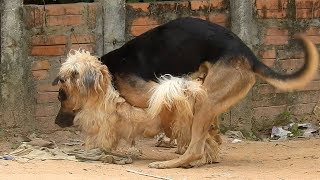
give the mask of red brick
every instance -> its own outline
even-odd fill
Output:
[[[278,115],[284,112],[285,110],[286,112],[286,105],[282,105],[280,106],[276,106],[260,107],[254,108],[254,116],[255,118],[268,117],[273,117]]]
[[[32,37],[32,45],[59,45],[66,44],[66,36],[62,35],[37,35]]]
[[[128,7],[129,6],[134,9],[137,10],[142,10],[144,12],[149,12],[150,3],[128,3]]]
[[[88,8],[88,17],[87,22],[89,27],[93,29],[94,27],[95,29],[96,24],[97,8],[98,3],[89,3]]]
[[[269,50],[262,51],[261,50],[260,55],[263,59],[272,59],[276,58],[276,50],[275,49],[271,49]]]
[[[34,56],[57,56],[64,55],[65,53],[65,45],[57,45],[55,46],[33,46],[31,50],[31,55]]]
[[[289,72],[291,71],[295,71],[302,67],[304,63],[304,59],[289,59],[285,60],[280,60],[279,62],[280,66],[282,69],[289,70]]]
[[[258,85],[257,89],[257,93],[262,95],[267,94],[275,93],[279,93],[282,92],[276,89],[272,86],[268,84],[261,84],[259,85]]]
[[[308,36],[308,39],[309,37],[311,41],[315,44],[320,44],[320,35],[316,35],[318,36]]]
[[[277,59],[262,59],[262,62],[266,65],[270,67],[273,67],[275,64],[275,60]]]
[[[200,19],[205,20],[206,20],[206,16],[202,15],[198,15],[200,16],[189,16],[191,17]]]
[[[305,104],[296,104],[288,107],[289,111],[292,112],[293,115],[297,115],[312,114],[313,112],[314,106],[315,108],[316,103],[309,103]]]
[[[75,43],[79,44],[84,43],[91,43],[95,42],[95,37],[93,35],[89,34],[71,34],[70,37],[71,37],[70,40],[71,38],[71,43]]]
[[[218,22],[220,23],[215,23],[217,24],[224,27],[227,27],[228,23],[226,22]]]
[[[72,15],[77,15],[82,14],[82,13],[84,10],[84,4],[80,4],[74,3],[72,4],[56,4],[46,5],[45,7],[47,14],[47,15],[51,16],[52,15],[63,15],[67,14]]]
[[[59,90],[59,86],[52,86],[52,84],[51,84],[52,82],[47,82],[45,83],[38,83],[37,86],[37,92],[57,92]]]
[[[300,19],[304,19],[313,18],[314,16],[312,9],[296,9],[296,18]]]
[[[160,23],[156,20],[148,17],[141,17],[134,19],[132,23],[132,26],[138,26],[153,25],[157,25]]]
[[[46,5],[45,8],[46,12],[48,16],[53,15],[65,15],[65,7],[64,9],[63,5],[57,4],[49,4],[51,5]]]
[[[48,26],[73,26],[80,25],[84,24],[84,22],[81,15],[65,15],[61,16],[48,16],[48,21],[47,19]]]
[[[256,0],[256,7],[257,9],[261,9],[265,8],[269,10],[273,9],[274,10],[281,10],[286,9],[288,4],[288,0]]]
[[[264,41],[263,40],[264,44],[269,45],[283,45],[288,43],[288,36],[265,36]]]
[[[48,76],[48,71],[46,70],[38,70],[36,71],[32,71],[32,74],[35,80],[43,80],[47,78]]]
[[[268,28],[266,31],[266,35],[274,35],[281,36],[288,35],[288,29],[283,29],[275,27],[270,27],[272,28]]]
[[[300,50],[288,49],[284,50],[280,50],[276,51],[279,53],[277,55],[278,59],[285,59],[283,60],[290,59],[301,59],[305,57],[304,54],[304,52]]]
[[[32,69],[33,71],[38,70],[48,70],[50,68],[50,64],[48,60],[43,60],[39,61],[36,61],[32,62]]]
[[[44,11],[41,7],[40,5],[39,7],[34,9],[33,14],[32,18],[31,16],[33,23],[33,27],[39,27],[43,25],[44,24],[45,14],[44,16]]]
[[[42,7],[43,6],[33,6],[29,9],[30,8],[26,8],[27,12],[26,12],[27,14],[25,19],[27,27],[30,28],[36,28],[42,26],[44,22],[45,17],[44,15],[44,11]]]
[[[58,92],[46,92],[44,93],[38,93],[36,98],[37,102],[38,103],[40,104],[45,103],[58,102]]]
[[[274,94],[264,95],[263,94],[262,99],[256,100],[253,101],[253,107],[258,107],[275,106],[284,105],[290,103],[298,104],[317,103],[319,98],[320,98],[320,91],[304,91],[306,92],[301,92],[291,93],[289,98],[288,95],[286,93],[280,94]]]
[[[258,17],[265,18],[274,18],[278,19],[285,18],[286,16],[286,11],[284,10],[278,11],[280,10],[257,10]]]
[[[312,36],[312,35],[316,36],[320,36],[320,28],[315,27],[311,27],[309,28],[305,31],[306,35],[308,35]]]
[[[284,93],[283,91],[275,89],[274,87],[268,84],[260,84],[257,88],[257,92],[258,94],[262,94],[263,96],[263,94],[278,93]],[[296,91],[315,91],[320,90],[320,81],[312,81],[309,83],[303,88],[295,90]]]
[[[73,49],[73,50],[84,49],[90,52],[90,53],[94,53],[94,49],[92,44],[72,44],[70,48],[70,50]]]
[[[319,9],[320,5],[320,2],[317,0],[295,0],[295,4],[297,9],[302,9],[315,8],[316,10],[317,6]]]
[[[320,90],[320,81],[312,81],[306,85],[307,86],[302,89],[299,90],[301,91],[307,91],[316,90]]]
[[[313,18],[319,18],[320,16],[320,7],[317,8],[319,9],[314,10]]]
[[[224,0],[193,0],[191,1],[190,2],[191,6],[191,10],[198,10],[203,8],[207,8],[211,7],[209,8],[221,9],[225,7],[224,4]]]
[[[145,32],[158,26],[159,25],[149,25],[145,26],[131,26],[131,34],[134,36],[138,36]]]
[[[52,106],[36,105],[35,112],[35,116],[38,117],[44,117],[53,116],[57,114],[57,113],[54,107]]]
[[[222,13],[218,13],[220,14],[210,14],[209,17],[209,21],[215,23],[223,23],[227,22],[227,18],[226,14]]]
[[[65,9],[66,14],[69,15],[79,15],[83,13],[86,5],[81,3],[73,3],[69,4],[65,4],[63,5]]]
[[[170,10],[174,11],[178,11],[178,9],[185,8],[190,9],[190,5],[189,1],[168,1],[166,2],[153,4],[157,6],[155,7],[161,9],[165,7],[166,10],[167,8],[167,11],[171,11]]]

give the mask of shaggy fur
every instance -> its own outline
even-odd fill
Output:
[[[116,148],[120,139],[123,139],[134,145],[134,140],[137,136],[152,137],[161,131],[162,122],[159,114],[164,111],[170,111],[174,116],[170,118],[172,124],[165,125],[173,129],[174,135],[170,138],[176,138],[181,147],[187,146],[190,139],[190,134],[193,116],[193,106],[196,101],[201,101],[206,94],[201,81],[194,81],[183,78],[177,78],[169,75],[159,78],[159,85],[154,86],[149,109],[136,108],[127,103],[112,86],[111,81],[112,80],[107,67],[101,63],[98,59],[86,51],[74,51],[68,55],[66,62],[62,64],[57,80],[61,87],[59,92],[63,92],[65,97],[60,97],[61,105],[60,112],[67,113],[74,113],[74,124],[80,128],[86,135],[86,144],[87,148],[93,148],[98,147],[107,150],[111,150]],[[183,139],[188,136],[187,140]]]

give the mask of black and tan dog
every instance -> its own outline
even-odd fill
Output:
[[[200,159],[204,153],[205,142],[208,134],[211,130],[212,124],[217,124],[217,117],[245,97],[248,92],[254,84],[257,76],[261,78],[280,90],[288,91],[304,87],[314,76],[317,73],[319,57],[316,47],[306,38],[302,36],[296,37],[303,42],[306,55],[306,61],[302,68],[294,74],[286,75],[277,73],[259,61],[253,53],[237,36],[227,29],[203,20],[191,18],[180,18],[157,27],[143,34],[128,42],[120,48],[113,51],[101,57],[103,64],[107,65],[114,79],[114,85],[120,93],[131,105],[144,108],[148,107],[148,102],[151,96],[150,91],[158,76],[165,74],[170,74],[174,76],[178,76],[187,75],[193,78],[203,78],[203,86],[207,89],[208,96],[204,101],[195,103],[195,112],[192,127],[191,140],[185,153],[177,159],[161,162],[153,162],[149,166],[155,168],[171,168],[185,166],[196,160]],[[73,123],[73,117],[68,115],[68,112],[57,117],[57,122],[63,122],[69,125]]]

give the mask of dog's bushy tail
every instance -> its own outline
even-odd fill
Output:
[[[280,74],[272,70],[272,69],[260,62],[253,68],[254,72],[263,79],[275,87],[281,90],[288,91],[302,88],[314,78],[317,73],[319,62],[319,55],[318,51],[316,47],[311,41],[311,40],[302,35],[299,35],[295,37],[302,42],[305,52],[305,63],[301,69],[295,73],[286,75],[287,74]]]
[[[191,115],[193,114],[193,105],[196,100],[202,100],[206,95],[206,90],[202,87],[202,83],[198,81],[184,78],[174,77],[170,75],[164,75],[158,78],[159,85],[152,89],[153,93],[149,101],[149,105],[148,112],[152,117],[156,117],[161,111],[165,107],[170,110],[174,110],[180,112],[187,113]]]

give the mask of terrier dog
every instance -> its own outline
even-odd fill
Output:
[[[60,87],[58,97],[61,103],[61,107],[56,119],[56,123],[62,127],[69,126],[74,124],[80,128],[86,135],[86,148],[89,149],[98,147],[108,151],[116,149],[120,140],[124,139],[134,147],[136,137],[140,136],[147,137],[153,137],[165,128],[166,134],[173,139],[177,139],[178,151],[183,152],[189,144],[191,138],[191,134],[192,121],[194,113],[194,104],[198,101],[202,101],[206,95],[205,91],[202,87],[202,81],[198,79],[182,78],[173,77],[169,75],[160,77],[151,90],[153,95],[151,97],[148,108],[137,108],[132,106],[122,98],[112,84],[112,77],[109,72],[107,67],[100,62],[97,57],[90,55],[89,52],[80,50],[69,53],[66,61],[62,65],[58,76],[53,83],[55,85],[59,83]],[[217,162],[218,146],[208,133],[206,155],[199,163],[208,163]],[[66,121],[64,117],[71,117],[75,120],[71,122]]]

